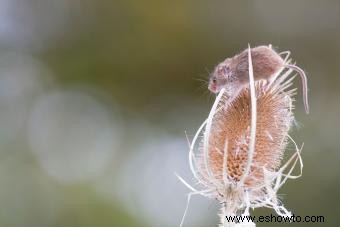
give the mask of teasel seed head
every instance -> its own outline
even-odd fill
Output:
[[[280,71],[272,82],[264,81],[254,81],[252,70],[251,54],[249,50],[249,70],[250,86],[243,88],[236,98],[230,100],[224,93],[224,88],[218,95],[208,117],[197,132],[190,146],[189,159],[190,167],[197,181],[199,189],[192,187],[179,177],[182,182],[192,190],[189,196],[197,194],[216,199],[222,204],[221,213],[221,227],[234,226],[255,226],[253,222],[241,223],[227,223],[226,216],[249,215],[249,208],[266,207],[274,208],[278,215],[285,216],[292,215],[284,207],[277,197],[277,190],[290,178],[298,178],[302,173],[302,163],[300,150],[288,134],[294,120],[293,109],[293,99],[296,89],[292,89],[292,70]],[[290,139],[296,147],[295,151],[284,165],[282,163],[285,148]],[[300,175],[292,177],[292,172],[297,164],[300,164]],[[288,54],[285,61],[289,62],[288,58]]]

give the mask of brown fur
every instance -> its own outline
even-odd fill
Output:
[[[253,66],[254,78],[255,80],[266,79],[270,77],[282,67],[283,67],[284,63],[283,59],[274,51],[270,48],[266,46],[259,46],[251,49],[251,53]],[[231,69],[238,77],[243,83],[247,83],[249,81],[248,68],[248,49],[244,50],[244,51],[232,58]]]

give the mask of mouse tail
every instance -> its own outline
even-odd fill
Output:
[[[305,73],[302,69],[295,65],[291,64],[288,64],[284,66],[291,69],[292,69],[297,72],[300,76],[302,82],[303,94],[303,100],[306,113],[309,114],[309,110],[308,95],[308,91],[307,78]]]

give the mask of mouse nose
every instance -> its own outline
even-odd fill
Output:
[[[208,87],[208,88],[211,92],[216,93],[217,88],[216,84],[212,83],[210,83]]]

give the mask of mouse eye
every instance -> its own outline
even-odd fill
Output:
[[[212,79],[213,84],[214,83],[218,82],[217,81],[217,80],[214,76]]]

